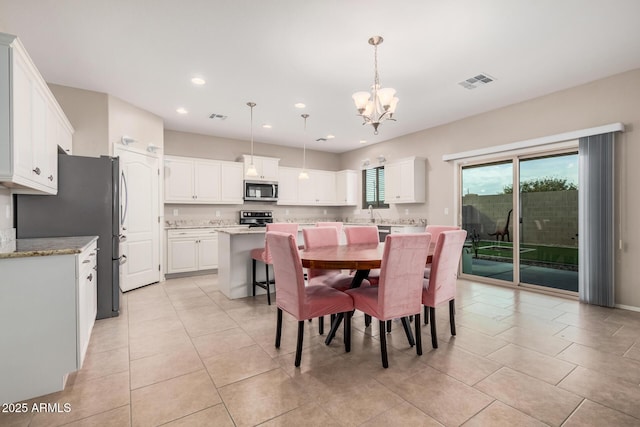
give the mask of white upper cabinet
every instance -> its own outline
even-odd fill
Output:
[[[425,177],[425,158],[411,157],[410,158],[400,159],[392,163],[386,164],[384,169],[385,175],[385,203],[391,204],[408,203],[420,203],[425,202],[425,190],[426,186]]]
[[[244,163],[244,180],[261,181],[269,181],[278,182],[279,162],[280,158],[274,158],[257,156],[253,156],[253,162],[258,174],[258,177],[247,177],[246,174],[250,164],[252,156],[250,155],[243,155]]]
[[[301,180],[298,177],[302,169],[298,168],[280,167],[279,174],[279,188],[278,205],[287,205],[326,206],[344,206],[357,204],[357,173],[353,171],[342,171],[338,172],[321,170],[307,169],[309,179]]]
[[[165,203],[224,204],[243,204],[242,163],[171,156],[165,156]]]
[[[70,154],[73,129],[48,87],[19,41],[16,37],[0,33],[0,185],[11,188],[14,193],[36,193],[57,194],[57,155],[58,145]]]
[[[344,170],[336,173],[336,201],[338,205],[345,206],[356,206],[358,203],[357,187],[358,181],[358,173],[353,170]]]

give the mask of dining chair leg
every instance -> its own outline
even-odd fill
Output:
[[[332,323],[330,331],[325,340],[325,344],[328,345],[330,344],[336,333],[339,326],[343,319],[343,313],[338,313],[335,319]]]
[[[391,333],[392,323],[392,321],[391,320],[387,320],[386,323],[386,331],[387,333]]]
[[[298,324],[298,333],[296,351],[295,362],[295,366],[298,367],[300,366],[303,341],[304,333],[304,321],[299,321]]]
[[[365,327],[369,327],[371,323],[371,316],[367,314],[364,315],[365,321]]]
[[[415,342],[417,355],[422,355],[423,353],[422,349],[421,332],[420,317],[420,313],[418,312],[415,316]]]
[[[280,347],[281,340],[282,320],[282,316],[283,312],[279,307],[277,310],[277,321],[276,334],[275,347],[278,348]]]
[[[455,300],[453,299],[449,301],[449,307],[450,321],[451,335],[455,336],[456,334],[455,319]]]
[[[321,316],[318,318],[319,328],[319,335],[323,335],[324,333],[324,320],[323,316]]]
[[[384,368],[388,368],[388,360],[386,340],[386,334],[384,333],[386,321],[380,320],[379,322],[380,332],[381,330],[380,339],[380,340],[382,364]]]
[[[407,317],[402,317],[401,320],[404,330],[408,340],[410,346],[413,347],[415,344],[415,342],[410,329],[409,321]]]
[[[252,285],[253,295],[255,298],[256,294],[256,260],[254,259],[252,259]]]
[[[269,272],[269,265],[265,263],[265,269],[266,283],[265,281],[267,295],[268,305],[271,305],[270,291]]]
[[[344,322],[345,352],[350,352],[351,346],[351,319],[353,314],[354,313],[350,311],[345,313]]]
[[[429,307],[429,312],[431,320],[431,327],[432,347],[434,348],[438,348],[438,346],[436,328],[435,308],[433,307]]]
[[[426,306],[424,306],[424,323],[425,325],[429,323],[429,318],[428,307]]]

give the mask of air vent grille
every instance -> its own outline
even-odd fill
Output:
[[[210,119],[219,120],[226,120],[227,118],[227,116],[221,114],[213,113],[209,116]]]
[[[469,78],[463,81],[458,83],[458,84],[467,89],[471,90],[490,83],[496,79],[484,73],[474,76]]]
[[[322,137],[315,140],[318,142],[323,142],[327,141],[327,138]]]

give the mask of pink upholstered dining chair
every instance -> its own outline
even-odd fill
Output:
[[[379,320],[382,366],[388,368],[388,361],[386,344],[385,321],[396,318],[403,318],[403,324],[408,337],[410,336],[408,316],[415,316],[415,339],[416,351],[418,355],[422,355],[422,348],[420,330],[420,299],[423,282],[423,267],[428,255],[431,237],[428,233],[394,234],[386,237],[381,266],[379,285],[348,290],[345,292],[353,297],[355,309],[359,310]]]
[[[307,274],[309,285],[323,284],[334,288],[343,291],[350,288],[353,277],[344,273],[340,270],[308,269]],[[339,241],[338,232],[336,227],[331,226],[329,227],[324,227],[306,228],[302,230],[305,247],[305,249],[312,249],[322,247],[339,245]],[[369,285],[368,280],[365,285]]]
[[[338,240],[339,244],[344,242],[343,235],[343,222],[317,222],[315,227],[334,227],[337,229],[338,233]]]
[[[444,231],[451,231],[460,230],[460,227],[456,226],[431,225],[430,225],[427,225],[425,231],[431,234],[432,238],[430,252],[432,255],[434,252],[438,237]],[[430,274],[431,264],[424,268],[424,278],[428,279]]]
[[[432,343],[433,348],[438,348],[436,329],[435,307],[440,304],[449,301],[449,307],[451,334],[456,336],[455,323],[455,302],[458,268],[467,232],[463,230],[453,230],[440,233],[435,250],[429,279],[423,279],[422,303],[424,307],[425,325],[430,319]]]
[[[255,298],[256,292],[256,285],[266,290],[268,305],[271,305],[270,285],[275,284],[275,280],[270,281],[269,276],[269,265],[272,264],[272,260],[269,248],[266,241],[266,233],[265,236],[265,246],[261,248],[255,248],[251,250],[252,266],[252,285],[253,295]],[[271,223],[266,225],[266,232],[273,231],[279,231],[291,234],[295,237],[298,231],[298,223]],[[265,264],[265,281],[257,281],[256,276],[256,261],[259,261]]]
[[[285,311],[298,320],[298,334],[295,361],[295,367],[300,366],[302,348],[304,333],[304,321],[317,317],[339,313],[344,313],[344,334],[345,351],[350,352],[350,321],[354,307],[352,298],[345,293],[324,285],[315,285],[305,286],[302,266],[295,237],[290,234],[270,231],[266,234],[267,246],[270,248],[275,277],[278,284],[278,290],[276,294],[277,321],[275,347],[280,348],[282,325],[282,312]]]
[[[379,244],[379,234],[377,226],[352,226],[350,227],[345,227],[344,231],[346,236],[347,245],[366,244]],[[368,279],[371,285],[377,285],[379,279],[380,269],[373,269],[369,271]]]

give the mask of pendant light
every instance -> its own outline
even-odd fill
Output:
[[[304,120],[304,129],[305,133],[303,147],[303,163],[302,170],[298,176],[299,180],[308,180],[309,176],[306,170],[306,121],[309,116],[309,114],[302,114],[301,116]]]
[[[257,104],[253,102],[247,102],[246,105],[250,107],[251,115],[251,161],[249,166],[246,172],[246,176],[251,177],[257,177],[258,175],[257,170],[254,164],[254,160],[253,155],[254,155],[253,132],[253,109]]]

